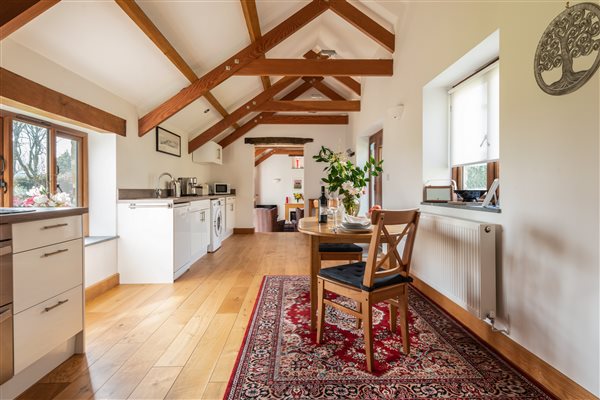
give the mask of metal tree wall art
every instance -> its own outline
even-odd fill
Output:
[[[593,75],[600,65],[600,5],[592,3],[582,3],[571,6],[567,4],[567,8],[552,21],[542,35],[535,54],[534,65],[534,74],[539,87],[545,92],[551,95],[562,95],[570,93],[582,87]],[[559,71],[552,71],[561,67],[560,79],[548,84],[544,77],[551,79]]]

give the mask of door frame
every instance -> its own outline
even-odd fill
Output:
[[[369,176],[369,190],[368,194],[369,202],[369,208],[376,204],[382,205],[382,192],[383,178],[381,173],[377,177]],[[369,137],[369,144],[368,146],[369,160],[372,156],[378,164],[382,159],[383,135],[383,128]],[[371,185],[374,185],[374,191],[373,189]]]

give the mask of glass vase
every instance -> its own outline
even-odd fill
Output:
[[[360,208],[360,201],[358,197],[352,196],[346,196],[342,201],[345,211],[347,215],[355,216],[359,216],[358,215]]]

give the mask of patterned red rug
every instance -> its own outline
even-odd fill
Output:
[[[299,276],[267,276],[259,293],[253,314],[225,395],[225,399],[412,399],[435,398],[458,399],[550,399],[546,394],[492,352],[416,290],[410,290],[409,311],[411,351],[409,357],[401,353],[401,335],[389,332],[387,307],[382,303],[373,309],[375,373],[371,374],[365,371],[364,341],[362,329],[355,329],[355,319],[329,306],[326,311],[326,325],[323,345],[317,345],[309,327],[309,277]],[[340,297],[336,301],[351,304],[350,300]]]

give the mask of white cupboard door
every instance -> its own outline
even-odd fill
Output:
[[[190,239],[191,245],[191,258],[193,262],[205,254],[207,250],[206,246],[203,247],[204,240],[203,233],[203,218],[204,211],[199,209],[190,212],[191,235]]]
[[[226,203],[226,231],[228,232],[232,232],[235,227],[235,215],[236,211],[235,209],[236,207],[235,198],[227,198]]]
[[[62,294],[41,303],[15,315],[14,320],[14,373],[18,373],[83,329],[83,315],[82,286],[78,286]]]
[[[202,218],[201,221],[201,227],[202,247],[206,252],[210,243],[210,209],[206,208],[201,211]]]
[[[77,286],[82,285],[83,275],[82,239],[75,240],[20,253],[14,255],[13,265],[14,309],[15,314]]]
[[[191,234],[191,225],[189,217],[189,206],[174,207],[174,259],[173,272],[177,271],[191,261],[191,242],[190,238]]]

